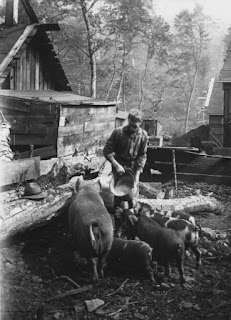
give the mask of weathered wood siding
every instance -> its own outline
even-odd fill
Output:
[[[39,51],[30,44],[29,44],[18,59],[14,59],[13,65],[11,67],[9,75],[3,84],[2,88],[6,89],[17,90],[42,90],[55,89],[55,86],[52,81],[48,71],[43,60]]]
[[[214,141],[217,146],[218,147],[222,147],[224,142],[224,131],[223,116],[221,115],[210,115],[209,118],[209,139],[210,141]]]
[[[229,83],[225,83],[223,84],[224,88],[224,143],[224,147],[231,147],[231,84]]]
[[[153,119],[144,119],[142,123],[142,128],[147,131],[148,135],[151,136],[158,136],[162,134],[162,126],[157,120]]]
[[[13,98],[4,97],[0,97],[0,103],[1,109],[6,119],[10,122],[11,126],[11,134],[10,136],[11,140],[10,142],[11,146],[17,146],[28,145],[28,151],[29,149],[29,145],[42,146],[56,146],[57,139],[57,135],[59,119],[59,107],[55,104],[44,103]]]
[[[103,146],[109,136],[115,127],[115,106],[77,106],[62,106],[60,112],[60,118],[58,131],[57,152],[58,157],[76,154],[79,152],[86,152],[87,155],[95,153],[97,149]]]

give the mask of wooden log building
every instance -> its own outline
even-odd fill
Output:
[[[114,103],[77,95],[72,91],[67,78],[47,33],[50,31],[59,30],[59,24],[40,24],[28,0],[21,0],[31,22],[29,25],[17,25],[17,0],[7,0],[5,21],[0,30],[0,109],[11,125],[11,148],[17,153],[19,158],[34,156],[39,156],[43,159],[75,155],[80,152],[93,153],[102,145],[115,127],[115,116],[116,108]]]

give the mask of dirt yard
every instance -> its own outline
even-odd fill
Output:
[[[153,319],[158,320],[175,319],[179,320],[202,319],[231,319],[231,250],[230,245],[231,237],[231,187],[210,185],[198,183],[190,183],[189,185],[180,185],[179,196],[182,197],[194,194],[194,189],[200,189],[203,195],[211,194],[223,203],[225,209],[221,214],[203,213],[197,214],[196,218],[200,223],[203,229],[200,245],[203,255],[201,270],[195,270],[195,258],[192,254],[186,257],[185,264],[185,272],[187,281],[184,286],[180,285],[177,271],[173,265],[171,281],[156,287],[152,287],[148,279],[143,275],[133,270],[126,269],[121,266],[110,263],[106,271],[106,279],[96,284],[91,283],[87,267],[84,260],[75,255],[74,257],[65,217],[57,218],[45,226],[26,233],[14,239],[0,250],[1,258],[1,320],[63,319],[67,320],[82,319]],[[87,311],[85,300],[97,299],[103,300],[104,306],[92,312]],[[73,293],[79,286],[86,291]],[[70,295],[61,296],[62,292]]]

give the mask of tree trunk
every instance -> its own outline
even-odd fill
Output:
[[[119,88],[116,101],[119,101],[121,94],[121,93],[123,86],[124,79],[125,69],[125,43],[123,49],[122,67],[121,76]]]
[[[23,232],[45,224],[50,220],[57,215],[58,210],[62,207],[65,202],[71,195],[71,191],[69,190],[64,191],[60,189],[55,190],[49,190],[49,194],[46,198],[41,201],[35,201],[27,199],[20,199],[12,202],[8,204],[1,205],[2,210],[1,213],[0,241],[4,240],[10,236],[13,236],[20,232]]]
[[[107,101],[110,95],[110,93],[112,89],[114,82],[116,71],[115,58],[116,60],[117,49],[118,49],[116,45],[117,43],[117,38],[115,41],[115,51],[113,59],[113,72],[109,88],[106,98]]]
[[[149,54],[147,54],[145,64],[145,68],[143,77],[141,77],[140,92],[140,100],[139,104],[138,109],[141,109],[144,97],[144,84],[146,77],[148,64],[148,60]]]
[[[188,129],[188,124],[190,111],[192,99],[195,89],[196,82],[198,70],[198,67],[196,67],[195,74],[194,76],[192,89],[190,93],[190,96],[189,101],[187,107],[185,122],[185,133],[187,133]]]
[[[173,211],[178,210],[183,210],[189,213],[193,214],[197,214],[204,211],[209,212],[215,212],[219,213],[222,209],[221,204],[214,198],[206,196],[198,195],[200,196],[191,196],[183,198],[167,199],[139,199],[139,202],[148,204],[155,210]]]
[[[75,179],[67,184],[59,186],[55,189],[49,189],[47,198],[46,198],[41,201],[36,201],[25,199],[20,199],[7,203],[1,204],[1,213],[0,217],[1,221],[0,234],[0,242],[18,233],[38,227],[45,224],[56,216],[67,213],[69,202],[76,180]],[[202,211],[211,212],[222,210],[219,202],[214,198],[199,195],[182,198],[172,199],[139,199],[139,203],[146,203],[152,206],[153,210],[184,210],[190,213],[196,214]],[[92,184],[100,180],[101,189],[100,193],[108,210],[111,212],[113,207],[113,196],[109,190],[109,186],[110,176],[102,176],[92,180],[86,180],[87,183]],[[148,188],[151,195],[152,188]]]
[[[91,80],[90,91],[91,97],[96,98],[96,61],[93,43],[92,40],[92,34],[90,22],[88,15],[88,11],[86,5],[86,1],[84,0],[80,0],[80,3],[83,15],[84,21],[86,26],[87,34],[88,50],[90,62]]]
[[[124,70],[123,68],[121,75],[120,83],[119,88],[117,95],[116,101],[119,101],[121,94],[123,81],[124,79]]]

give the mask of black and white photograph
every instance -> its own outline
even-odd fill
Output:
[[[0,320],[227,320],[231,319],[231,0],[0,0]]]

